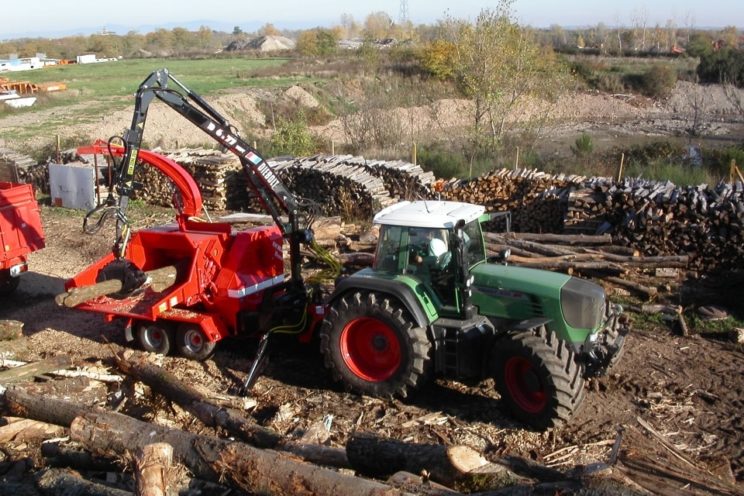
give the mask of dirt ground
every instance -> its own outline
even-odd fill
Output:
[[[301,436],[322,422],[331,426],[327,444],[341,447],[354,430],[368,430],[404,441],[466,444],[491,458],[509,454],[519,455],[559,468],[598,461],[606,461],[619,428],[641,431],[638,418],[646,421],[671,444],[692,459],[712,469],[729,466],[740,484],[744,479],[744,354],[731,343],[699,337],[682,338],[666,327],[633,331],[628,340],[625,357],[610,375],[593,380],[582,410],[567,427],[545,433],[531,432],[502,413],[500,402],[489,381],[474,386],[439,380],[408,401],[384,400],[350,394],[331,381],[315,345],[302,345],[288,341],[275,343],[264,375],[259,378],[252,392],[258,404],[252,414],[258,422],[289,436]],[[31,361],[67,352],[80,361],[110,363],[111,353],[106,341],[124,344],[123,330],[116,324],[105,324],[100,316],[54,306],[53,296],[62,290],[63,281],[109,250],[113,235],[109,230],[90,237],[81,234],[81,217],[45,207],[42,211],[48,246],[31,257],[31,272],[24,275],[17,293],[1,302],[0,319],[16,319],[25,323],[23,338],[0,343],[0,351],[5,358]],[[162,365],[182,378],[215,391],[235,393],[250,366],[256,344],[244,339],[222,344],[213,358],[203,364],[176,357],[162,357]],[[159,401],[125,407],[153,421],[191,427],[195,424],[185,412]],[[169,213],[146,213],[134,219],[137,226],[165,221]],[[654,440],[649,435],[632,437],[635,450],[650,450]]]

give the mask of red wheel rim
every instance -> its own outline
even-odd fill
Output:
[[[374,318],[362,317],[350,321],[344,328],[340,337],[340,349],[342,358],[347,367],[357,376],[367,381],[374,382],[381,382],[387,380],[399,369],[401,362],[401,344],[398,336],[390,326]]]
[[[529,413],[539,413],[547,406],[547,396],[543,382],[540,380],[534,366],[531,361],[523,357],[512,357],[507,360],[504,373],[506,386],[514,402],[523,410]]]

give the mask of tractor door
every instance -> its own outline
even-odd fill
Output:
[[[454,315],[459,313],[459,300],[457,296],[455,280],[456,272],[455,262],[452,252],[452,233],[446,229],[414,227],[408,227],[408,263],[406,267],[406,273],[416,277],[439,299],[441,306],[441,312]]]

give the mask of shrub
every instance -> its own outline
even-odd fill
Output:
[[[454,60],[456,49],[455,45],[451,42],[439,39],[434,41],[428,45],[421,51],[420,58],[420,62],[423,68],[431,75],[439,79],[449,79],[453,77],[455,67]]]
[[[571,146],[571,150],[576,157],[586,157],[592,153],[593,149],[593,143],[592,139],[590,135],[586,133],[582,133],[575,141],[575,145]]]
[[[670,96],[677,80],[677,72],[673,66],[662,64],[654,64],[650,69],[641,76],[640,81],[641,86],[640,89],[643,94],[652,98],[665,98]]]
[[[317,145],[313,136],[310,132],[304,117],[301,116],[293,120],[280,120],[276,130],[271,139],[269,154],[274,156],[281,155],[304,156],[310,155],[316,151]]]
[[[418,148],[418,163],[424,170],[433,172],[436,177],[447,179],[460,176],[468,171],[468,165],[465,159],[462,155],[456,154],[436,146]]]

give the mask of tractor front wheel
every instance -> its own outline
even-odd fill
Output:
[[[207,359],[214,353],[217,342],[208,340],[199,326],[191,324],[184,324],[179,327],[176,339],[176,345],[181,355],[187,358],[199,361],[203,361]]]
[[[532,329],[510,335],[494,343],[492,367],[497,388],[507,409],[516,419],[537,429],[542,430],[563,425],[578,409],[584,398],[584,379],[582,366],[576,362],[574,352],[566,342],[559,339],[542,325]]]
[[[171,324],[166,322],[159,321],[157,322],[141,322],[136,325],[136,338],[141,348],[145,351],[166,355],[172,350],[174,343],[174,331]]]
[[[343,296],[332,305],[320,332],[321,348],[326,366],[331,369],[334,377],[358,392],[375,396],[407,396],[410,390],[417,388],[429,378],[431,367],[431,344],[427,338],[425,329],[416,326],[400,304],[386,295],[372,292],[354,292]]]

